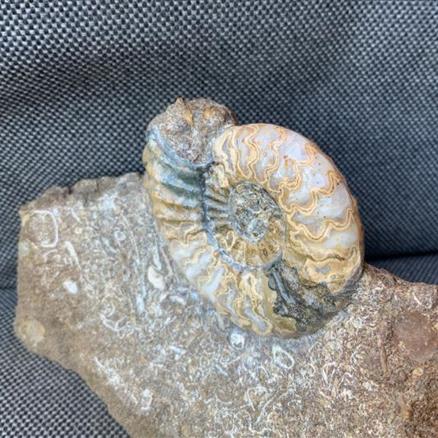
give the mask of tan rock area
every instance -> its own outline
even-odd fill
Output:
[[[201,301],[195,292],[178,280],[155,229],[141,175],[129,174],[121,177],[81,181],[71,189],[54,188],[21,209],[22,226],[19,243],[17,335],[29,349],[77,372],[107,405],[110,412],[133,437],[429,437],[438,436],[438,286],[408,283],[385,271],[366,266],[352,303],[315,335],[293,340],[258,336],[234,326]]]

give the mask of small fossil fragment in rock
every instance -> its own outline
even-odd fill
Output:
[[[152,201],[152,210],[173,260],[189,282],[223,314],[227,316],[236,324],[262,335],[275,334],[287,337],[296,337],[316,331],[349,302],[363,265],[363,233],[356,202],[352,196],[343,177],[332,161],[316,145],[299,134],[288,129],[268,124],[237,125],[233,114],[226,107],[205,99],[187,101],[179,98],[167,111],[153,119],[148,128],[148,140],[144,151],[145,183]]]

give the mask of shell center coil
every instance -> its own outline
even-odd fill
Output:
[[[209,236],[221,255],[238,270],[270,269],[277,261],[281,259],[283,243],[286,237],[286,227],[284,217],[281,210],[273,198],[260,185],[245,181],[239,182],[232,186],[219,188],[215,183],[216,170],[213,166],[210,174],[212,178],[206,178],[206,184],[204,198],[205,219]]]
[[[231,189],[228,204],[232,222],[235,229],[239,235],[253,243],[257,243],[264,239],[269,230],[272,219],[282,219],[282,214],[280,209],[276,203],[268,193],[261,187],[255,184],[247,182],[241,182]]]

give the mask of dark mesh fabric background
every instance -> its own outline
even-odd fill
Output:
[[[438,282],[438,186],[438,2],[433,0],[340,1],[278,1],[274,0],[222,1],[169,0],[159,1],[3,1],[0,5],[0,287],[11,288],[0,296],[0,436],[119,436],[123,431],[110,419],[103,406],[73,374],[27,353],[13,336],[11,324],[13,316],[17,234],[19,229],[17,206],[32,199],[52,185],[69,185],[80,179],[142,170],[141,157],[146,123],[178,96],[208,96],[235,109],[241,123],[265,121],[287,126],[315,140],[338,163],[358,200],[366,232],[366,250],[368,258],[408,279]]]

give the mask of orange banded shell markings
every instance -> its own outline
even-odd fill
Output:
[[[192,101],[171,112],[167,119],[162,115],[148,127],[148,141],[144,153],[145,183],[159,230],[167,244],[169,254],[184,277],[222,314],[228,317],[236,324],[262,335],[275,334],[290,337],[314,332],[349,302],[351,287],[360,275],[363,261],[363,234],[356,203],[336,166],[316,145],[293,131],[269,124],[256,124],[236,126],[228,116],[221,113],[224,107],[209,101]],[[187,158],[175,132],[174,123],[184,134],[184,142],[197,141],[197,161]],[[219,125],[212,131],[210,119],[219,110]],[[191,111],[194,115],[176,120],[179,111]],[[199,132],[206,133],[200,143]]]
[[[232,187],[244,180],[260,186],[270,195],[282,212],[287,229],[287,237],[282,246],[283,257],[292,261],[301,279],[309,284],[324,282],[331,291],[335,293],[341,290],[360,269],[362,262],[362,229],[356,204],[348,189],[344,179],[333,163],[319,148],[297,133],[276,126],[265,124],[230,127],[213,145],[214,163],[210,173],[219,175],[212,180],[214,184],[222,184]],[[340,259],[345,260],[342,271],[332,269],[332,263],[337,266]]]

